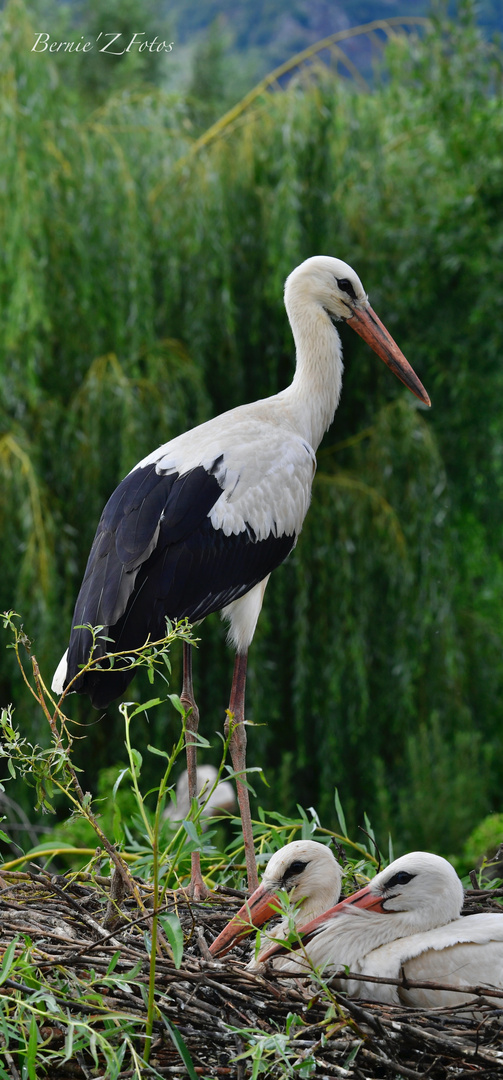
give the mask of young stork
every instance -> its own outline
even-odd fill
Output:
[[[60,693],[72,682],[71,689],[89,696],[95,708],[104,708],[124,692],[134,673],[123,658],[76,678],[89,659],[92,635],[82,625],[104,626],[93,653],[95,659],[113,651],[131,653],[148,641],[164,637],[166,617],[197,622],[216,610],[229,622],[229,640],[236,653],[226,733],[232,716],[231,755],[234,771],[244,778],[246,741],[244,705],[247,652],[253,637],[270,573],[286,559],[296,542],[308,508],[316,464],[315,451],[333,419],[340,395],[343,369],[340,339],[333,320],[346,321],[421,401],[430,404],[426,390],[371,307],[358,275],[345,261],[317,255],[305,261],[290,274],[285,286],[285,303],[296,346],[296,369],[292,385],[274,396],[233,409],[177,437],[139,462],[114,491],[102,514],[74,612],[69,648],[59,665],[53,681],[53,692]],[[198,713],[193,695],[190,646],[185,646],[182,698],[188,712],[187,758],[191,797],[196,795],[196,755],[190,731],[197,731]],[[250,889],[257,885],[247,785],[238,779],[237,784]],[[196,899],[205,895],[196,852],[193,858],[192,891]]]
[[[304,970],[310,965],[338,970],[347,966],[353,973],[395,979],[405,976],[403,986],[342,979],[336,985],[351,996],[422,1008],[456,1005],[474,999],[473,992],[460,992],[459,988],[474,987],[502,990],[502,997],[489,999],[499,1007],[503,1008],[503,913],[485,913],[460,917],[463,900],[463,886],[451,864],[436,854],[414,851],[398,859],[374,877],[370,883],[300,929],[301,945],[296,970]],[[406,986],[406,980],[444,984],[453,990]],[[262,955],[263,962],[284,951],[285,946],[275,945]]]
[[[202,809],[200,822],[203,830],[208,827],[207,820],[220,814],[234,814],[237,808],[235,793],[231,782],[227,780],[221,780],[215,785],[218,774],[217,769],[211,765],[198,765],[196,779],[196,797],[199,805]],[[165,812],[165,817],[172,821],[182,821],[189,816],[191,805],[188,788],[188,771],[184,770],[177,781],[176,788],[175,801],[169,804]]]
[[[339,899],[341,889],[342,871],[329,847],[316,841],[300,840],[287,844],[272,855],[268,863],[260,885],[217,937],[210,947],[211,954],[221,958],[241,940],[272,917],[277,916],[280,905],[279,891],[287,891],[292,905],[298,905],[293,915],[294,924],[298,927],[320,915]],[[289,919],[285,918],[262,938],[260,953],[247,965],[250,970],[260,971],[262,967],[262,956],[269,948],[271,939],[283,939],[288,936]],[[292,965],[288,956],[278,958],[276,966],[288,971]],[[293,970],[299,970],[296,963]]]

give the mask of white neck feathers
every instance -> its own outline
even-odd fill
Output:
[[[285,294],[285,304],[296,347],[296,372],[292,383],[282,395],[295,417],[296,426],[315,451],[325,432],[331,424],[338,404],[342,385],[343,364],[340,338],[329,316],[320,303],[302,293],[296,282],[287,283]]]

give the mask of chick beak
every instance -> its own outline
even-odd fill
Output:
[[[272,916],[279,912],[279,899],[275,893],[261,884],[221,932],[210,947],[210,953],[214,956],[223,956],[239,942],[256,928],[260,927]]]

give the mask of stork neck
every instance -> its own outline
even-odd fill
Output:
[[[288,297],[287,310],[296,346],[296,371],[291,385],[285,393],[296,425],[303,437],[307,439],[315,451],[332,422],[339,400],[342,384],[343,363],[340,338],[329,316],[320,304],[304,300],[300,297]]]
[[[321,934],[311,949],[315,963],[323,962],[328,948],[337,958],[338,964],[351,966],[375,949],[391,942],[401,935],[392,917],[374,915],[360,909],[350,909],[335,918],[325,934]]]
[[[337,896],[339,890],[333,886],[318,890],[315,895],[306,897],[296,914],[295,922],[299,926],[304,925],[314,919],[327,910]]]
[[[435,920],[431,913],[431,909],[399,911],[391,911],[384,915],[360,908],[355,905],[338,914],[319,935],[308,948],[315,963],[323,962],[328,948],[341,966],[353,964],[363,959],[368,953],[392,942],[418,934],[425,933],[432,929],[432,922],[436,926],[442,926],[451,920],[445,920],[440,913]]]

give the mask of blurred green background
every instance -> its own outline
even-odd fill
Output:
[[[353,4],[346,25],[385,15],[433,14],[430,24],[355,38],[348,48],[349,67],[325,50],[289,73],[205,138],[203,133],[275,65],[331,30],[325,22],[285,38],[272,5],[245,5],[238,27],[222,5],[207,5],[205,23],[175,4],[168,16],[155,4],[90,2],[84,9],[12,0],[3,10],[0,49],[0,509],[1,553],[0,610],[19,610],[47,683],[66,645],[74,603],[102,505],[125,472],[156,445],[225,408],[275,392],[291,380],[295,352],[282,301],[283,280],[297,263],[318,252],[343,258],[357,269],[376,309],[431,394],[432,411],[421,408],[357,337],[341,328],[346,368],[341,406],[320,451],[311,509],[295,553],[272,577],[250,656],[248,695],[249,764],[263,766],[269,787],[258,781],[256,805],[291,812],[297,803],[315,807],[327,827],[335,823],[334,786],[338,787],[350,828],[368,814],[382,843],[391,830],[397,852],[415,847],[455,854],[486,815],[502,811],[503,562],[503,368],[502,364],[503,148],[502,73],[498,4],[429,7],[425,4]],[[194,665],[202,733],[212,741],[216,761],[233,665],[219,618],[206,620]],[[87,728],[76,754],[88,787],[95,790],[98,772],[122,756],[122,723],[115,705],[101,721],[86,701],[72,697],[68,711]],[[129,53],[122,57],[31,51],[40,30],[60,41],[114,30],[126,36],[138,30],[174,43],[171,54]],[[34,702],[22,684],[6,634],[0,653],[0,704],[14,703],[16,721],[29,738],[48,739]],[[137,746],[172,744],[179,717],[169,707],[151,723],[138,720]],[[31,790],[10,783],[7,794],[33,819]],[[180,657],[173,654],[172,691],[180,690]],[[138,678],[134,694],[152,696]],[[263,7],[263,41],[255,31]],[[300,27],[305,4],[293,8]]]

